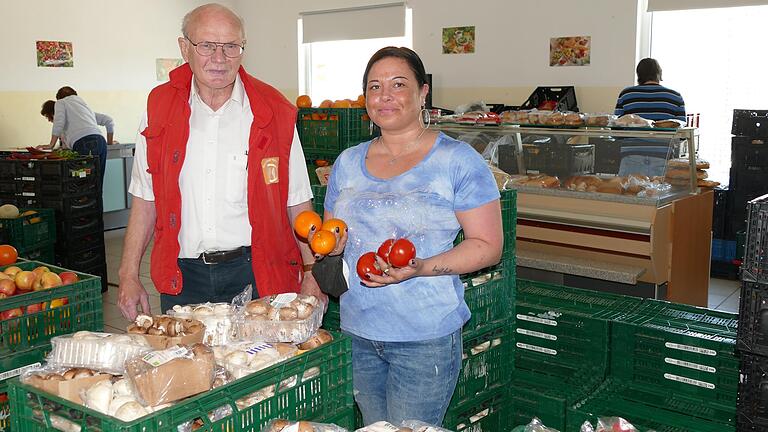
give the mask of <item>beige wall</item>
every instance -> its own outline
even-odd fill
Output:
[[[486,0],[477,5],[458,0],[411,0],[406,3],[413,9],[414,48],[422,57],[429,72],[433,73],[434,105],[450,108],[478,99],[491,103],[521,104],[537,85],[574,85],[582,111],[610,111],[620,88],[632,84],[637,46],[637,0],[591,0],[589,9],[579,2],[554,0],[542,3],[502,0]],[[116,138],[123,142],[133,142],[147,93],[158,84],[155,77],[155,58],[179,56],[177,44],[181,17],[192,7],[205,2],[200,0],[134,0],[127,2],[112,0],[22,0],[0,2],[0,15],[5,18],[0,30],[0,40],[9,41],[0,71],[0,149],[45,143],[49,140],[50,126],[38,113],[42,102],[54,96],[56,89],[64,85],[73,86],[89,103],[93,109],[113,116],[116,123]],[[298,95],[297,21],[300,12],[385,3],[381,0],[296,0],[285,2],[258,0],[224,0],[244,17],[249,42],[244,64],[250,72],[279,89],[291,100]],[[593,39],[592,65],[585,67],[550,68],[547,61],[549,37],[589,34]],[[37,39],[73,41],[75,68],[38,68],[35,63],[34,43]],[[475,25],[477,33],[477,53],[469,55],[443,55],[440,51],[441,27]]]

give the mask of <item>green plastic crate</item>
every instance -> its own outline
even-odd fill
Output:
[[[327,186],[316,184],[311,185],[313,196],[313,210],[323,217],[324,213],[324,202]]]
[[[55,260],[55,241],[46,241],[41,244],[35,245],[25,248],[17,248],[18,256],[27,260],[45,263],[53,263]]]
[[[474,399],[462,404],[451,404],[448,409],[444,418],[443,427],[449,430],[457,432],[501,432],[506,431],[509,427],[509,404],[504,389],[498,389],[497,391],[485,394],[481,397]]]
[[[334,158],[345,149],[373,138],[376,134],[375,126],[364,108],[302,108],[298,110],[297,129],[305,154],[311,154],[315,156]]]
[[[532,418],[537,417],[546,425],[560,430],[564,430],[567,408],[573,404],[591,394],[603,382],[602,369],[598,367],[578,369],[572,376],[566,378],[553,374],[548,373],[555,365],[543,361],[537,371],[518,369],[511,371],[512,379],[512,384],[508,389],[511,415],[510,424],[528,424]]]
[[[635,313],[643,302],[642,298],[583,289],[574,288],[558,285],[521,279],[517,283],[517,301],[527,303],[536,304],[584,315],[597,319],[608,320],[620,319]]]
[[[515,333],[516,349],[514,353],[516,368],[533,371],[540,371],[544,374],[558,376],[569,380],[581,370],[594,368],[596,374],[601,378],[607,375],[609,362],[610,322],[575,313],[563,308],[525,303],[518,299],[512,325]],[[542,364],[549,365],[545,370],[540,369]]]
[[[323,328],[329,331],[340,331],[340,307],[339,300],[336,298],[329,297],[328,307],[323,317],[322,328]]]
[[[513,335],[508,327],[503,325],[471,339],[463,339],[463,354],[462,366],[451,404],[460,405],[472,401],[497,388],[507,386],[510,378],[510,371],[514,365],[513,361],[514,341]]]
[[[618,416],[626,419],[641,431],[645,432],[652,429],[658,432],[735,432],[735,420],[731,418],[721,418],[719,422],[697,417],[695,412],[688,412],[676,410],[663,405],[663,396],[659,396],[656,404],[639,402],[632,398],[639,391],[652,391],[652,388],[644,388],[638,385],[623,383],[617,380],[609,379],[590,396],[570,407],[567,412],[567,423],[566,430],[577,430],[587,420],[594,424],[598,417],[607,417]]]
[[[131,422],[125,422],[51,395],[41,390],[22,384],[16,379],[10,380],[10,395],[11,409],[14,414],[12,424],[14,432],[45,431],[51,429],[50,418],[56,416],[68,420],[80,427],[81,432],[98,431],[104,432],[127,431],[176,432],[178,426],[199,418],[205,423],[201,430],[223,432],[259,432],[272,418],[299,419],[322,422],[339,418],[350,419],[353,402],[351,351],[351,339],[336,332],[334,341],[221,387],[187,399],[170,407]],[[250,406],[238,409],[236,401],[268,387],[278,387],[276,394]],[[213,423],[208,418],[208,413],[224,406],[231,406],[232,414]],[[319,374],[303,380],[305,373],[317,369]],[[287,382],[295,382],[294,386],[286,386]]]
[[[29,249],[38,246],[43,243],[53,243],[56,239],[56,227],[55,214],[53,209],[23,208],[20,213],[31,210],[37,213],[10,219],[0,219],[0,230],[5,230],[9,239],[9,243],[18,249]]]
[[[517,213],[517,190],[500,190],[500,202],[502,218],[502,226],[504,238],[504,244],[502,254],[502,260],[506,261],[510,261],[514,264],[516,260],[516,235]],[[464,232],[460,230],[454,242],[454,246],[458,245],[464,238]]]
[[[612,325],[611,346],[611,375],[622,381],[631,381],[636,387],[651,387],[667,393],[661,401],[657,395],[640,392],[635,396],[639,401],[661,403],[682,413],[687,413],[714,420],[735,416],[739,375],[739,359],[735,351],[737,315],[729,313],[690,306],[649,300],[634,315]]]
[[[11,370],[25,365],[24,361],[17,356],[36,348],[47,346],[53,336],[71,333],[82,330],[99,331],[103,329],[103,310],[100,278],[75,271],[81,279],[76,283],[40,291],[17,295],[0,300],[0,312],[20,308],[23,313],[28,307],[43,304],[50,304],[54,299],[67,298],[68,304],[56,308],[43,310],[0,321],[0,371]],[[44,264],[53,272],[59,273],[66,270],[51,265],[33,261],[25,261],[14,264],[24,270],[31,270]],[[8,266],[0,267],[1,272]]]
[[[11,431],[10,424],[10,404],[7,393],[8,389],[7,381],[0,381],[0,431],[7,432]]]

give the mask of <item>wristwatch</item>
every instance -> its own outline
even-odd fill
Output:
[[[303,271],[304,272],[310,272],[312,269],[315,263],[313,262],[314,263],[304,264],[302,265]]]

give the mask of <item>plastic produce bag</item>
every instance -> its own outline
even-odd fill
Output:
[[[232,379],[238,379],[261,370],[294,356],[298,350],[296,346],[284,343],[271,343],[239,342],[225,346],[213,347],[215,362],[221,366],[231,375]]]
[[[502,145],[516,146],[515,140],[512,135],[503,135],[499,139],[489,142],[488,144],[482,153],[483,158],[489,161],[493,166],[498,166],[498,147]]]
[[[294,422],[282,419],[272,419],[262,431],[265,432],[347,432],[347,430],[334,424],[319,423],[303,421]]]
[[[207,391],[211,389],[215,378],[215,366],[214,355],[210,348],[200,344],[190,346],[175,346],[165,350],[151,352],[141,357],[135,358],[125,363],[126,374],[135,388],[140,401],[145,405],[154,406],[175,401]]]
[[[620,417],[602,417],[598,419],[597,427],[594,432],[639,432],[631,423]]]
[[[417,420],[405,420],[401,423],[401,427],[410,429],[414,432],[451,432],[450,430],[446,429],[433,425]]]
[[[533,418],[529,424],[525,426],[524,431],[527,432],[560,432],[559,430],[545,426],[538,418]]]

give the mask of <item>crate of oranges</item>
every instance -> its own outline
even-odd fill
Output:
[[[297,97],[296,104],[298,108],[297,127],[305,155],[310,154],[315,158],[324,158],[332,160],[345,149],[371,139],[377,135],[376,127],[371,121],[365,109],[365,98],[361,94],[356,100],[346,99],[333,101],[325,100],[317,107],[313,107],[310,97],[306,95]]]

